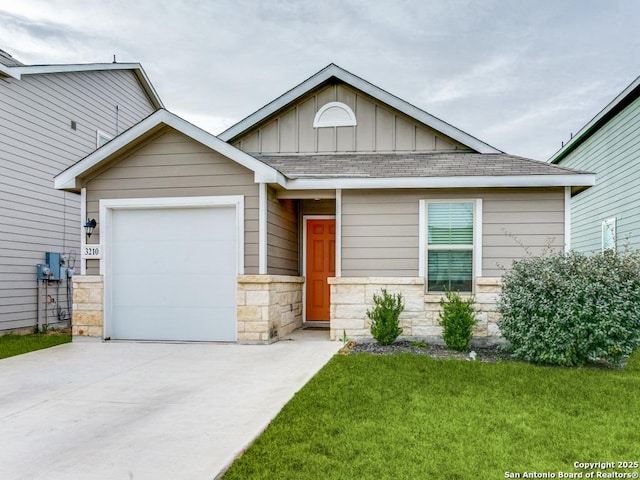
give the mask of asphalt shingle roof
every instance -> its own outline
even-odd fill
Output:
[[[580,174],[585,172],[508,154],[484,154],[472,152],[408,152],[404,153],[331,154],[290,154],[267,155],[253,154],[254,157],[279,171],[288,178],[373,178],[483,176],[559,175],[569,175]]]

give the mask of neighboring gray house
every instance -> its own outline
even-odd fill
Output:
[[[401,316],[403,335],[414,337],[439,335],[439,301],[445,288],[473,294],[482,313],[474,335],[491,339],[498,335],[495,307],[502,273],[516,260],[549,247],[564,250],[570,197],[594,184],[594,175],[504,153],[334,64],[325,68],[216,137],[165,110],[158,111],[55,177],[57,189],[80,193],[88,217],[98,221],[98,230],[87,242],[99,253],[83,260],[85,275],[75,277],[73,336],[118,339],[272,342],[306,323],[329,329],[327,336],[369,337],[366,312],[380,288],[405,295],[406,309]]]
[[[630,249],[640,249],[640,76],[588,123],[560,150],[549,159],[551,163],[596,173],[596,185],[571,200],[571,247],[578,251],[588,253],[609,248]]]
[[[35,265],[45,263],[45,252],[65,254],[71,267],[75,256],[77,273],[80,273],[80,195],[53,189],[53,175],[94,151],[98,146],[164,106],[139,63],[120,63],[63,65],[24,65],[0,49],[0,331],[33,329],[37,324],[37,285]],[[41,323],[54,324],[60,319],[68,319],[67,281],[48,282],[40,297]]]

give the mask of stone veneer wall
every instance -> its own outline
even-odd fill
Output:
[[[74,338],[81,338],[85,337],[90,338],[102,339],[103,335],[103,277],[99,275],[91,276],[73,276],[73,301],[72,324],[72,334]]]
[[[304,277],[273,275],[239,275],[237,285],[237,329],[238,341],[242,343],[270,343],[302,326],[302,290],[304,281]]]
[[[390,293],[403,293],[405,309],[400,318],[400,325],[403,330],[402,338],[441,338],[442,328],[438,322],[440,310],[439,302],[442,294],[425,294],[424,278],[366,277],[342,277],[329,279],[331,291],[331,312],[330,335],[332,339],[341,338],[344,332],[351,339],[371,339],[366,311],[373,307],[373,293],[379,294],[383,287]],[[501,337],[496,323],[499,317],[496,308],[501,282],[500,277],[486,277],[475,279],[475,301],[478,312],[478,324],[474,329],[474,339],[481,341],[496,341]]]

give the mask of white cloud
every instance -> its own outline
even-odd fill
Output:
[[[542,158],[573,130],[581,126],[640,73],[640,37],[634,34],[640,14],[640,3],[634,0],[619,0],[614,3],[585,0],[568,0],[561,2],[505,2],[501,0],[383,0],[372,2],[365,0],[167,0],[111,0],[107,2],[88,0],[0,0],[0,47],[26,63],[109,62],[115,53],[119,61],[141,61],[167,108],[216,134],[238,121],[332,62],[483,140],[509,152]],[[588,90],[594,85],[601,85],[602,91]]]

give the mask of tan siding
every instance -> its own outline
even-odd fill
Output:
[[[267,207],[268,212],[267,221],[267,273],[278,275],[299,275],[298,230],[298,219],[296,202],[292,200],[277,200],[273,191],[269,188]]]
[[[279,119],[276,120],[267,125],[259,132],[261,143],[261,152],[279,152],[279,129],[278,131],[279,123]]]
[[[245,207],[245,274],[255,274],[258,270],[258,186],[254,182],[253,172],[245,168],[174,130],[168,130],[166,133],[94,176],[87,179],[87,215],[91,218],[99,218],[99,200],[104,199],[235,195],[244,195]],[[88,274],[98,274],[98,262],[89,262],[88,267]],[[100,243],[99,227],[91,238],[91,243]]]
[[[45,262],[45,252],[49,251],[75,255],[78,273],[80,258],[80,195],[54,190],[53,177],[60,172],[96,149],[96,129],[113,136],[116,132],[116,104],[119,108],[119,132],[123,131],[152,113],[154,109],[134,74],[126,71],[97,71],[58,74],[24,75],[21,80],[4,79],[0,84],[0,226],[0,329],[35,327],[37,318],[35,264]],[[66,310],[66,285],[62,284],[59,292],[55,290],[56,303]],[[78,126],[72,131],[70,124],[73,119]]]
[[[335,200],[331,199],[324,199],[320,200],[300,200],[300,215],[335,215]]]
[[[386,109],[376,106],[375,113],[376,116],[375,121],[375,147],[376,151],[390,151],[394,149],[394,129],[395,119],[393,113]]]
[[[431,133],[424,128],[416,127],[416,141],[416,150],[421,151],[428,151],[436,149],[436,137]]]
[[[418,276],[419,199],[483,199],[483,276],[500,276],[505,268],[509,268],[513,260],[532,254],[537,255],[547,248],[562,248],[564,240],[564,203],[563,188],[541,189],[507,189],[343,191],[342,202],[342,276]]]
[[[297,134],[297,123],[296,119],[297,113],[295,109],[293,109],[281,116],[279,120],[280,151],[288,153],[293,152],[297,152],[298,135]]]
[[[277,113],[241,137],[239,147],[245,151],[255,153],[293,153],[399,151],[422,151],[462,149],[467,148],[442,134],[357,90],[343,84],[328,85],[308,94],[282,112]],[[357,123],[356,127],[333,127],[313,128],[313,120],[316,112],[327,103],[337,100],[344,103],[350,107],[356,115]]]
[[[356,108],[354,111],[357,120],[356,131],[356,151],[364,152],[369,151],[375,151],[375,112],[376,108],[375,104],[361,97],[357,97],[356,102]]]
[[[316,130],[309,127],[310,123],[312,125],[316,110],[316,100],[314,96],[302,102],[296,107],[298,113],[297,126],[299,152],[315,152],[317,143]]]
[[[401,117],[396,117],[396,142],[395,149],[404,151],[411,150],[415,150],[415,146],[416,126],[408,121]]]

